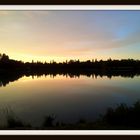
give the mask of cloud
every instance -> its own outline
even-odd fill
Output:
[[[9,12],[7,11],[0,11],[0,16],[4,16],[9,15]]]
[[[94,47],[98,50],[107,50],[121,48],[125,48],[129,47],[129,46],[133,48],[134,45],[139,44],[140,46],[140,30],[136,30],[138,31],[135,31],[131,33],[126,35],[125,37],[121,38],[115,38],[111,40],[111,39],[107,41],[104,40],[103,42],[98,42],[98,46],[101,46],[99,47]]]
[[[21,14],[27,18],[32,19],[41,18],[47,16],[48,16],[49,12],[50,11],[21,11]]]
[[[8,31],[6,29],[0,28],[0,32],[4,33],[8,33]]]
[[[84,37],[83,39],[81,35],[81,41],[76,41],[76,40],[72,42],[66,42],[64,46],[65,50],[69,52],[70,53],[74,53],[78,54],[83,53],[81,54],[93,53],[101,51],[108,51],[119,48],[126,48],[127,50],[127,47],[132,46],[132,49],[135,44],[140,44],[140,31],[138,30],[133,32],[132,32],[126,35],[122,38],[118,38],[113,35],[112,36],[110,35],[108,36],[107,32],[106,34],[106,38],[102,37],[97,37],[89,36],[88,41],[84,41]],[[100,32],[101,33],[104,31]],[[98,33],[99,35],[99,32]],[[105,32],[104,33],[105,35]],[[92,39],[93,38],[95,39]]]
[[[117,42],[118,45],[124,47],[129,45],[129,46],[133,45],[132,46],[135,44],[140,44],[140,31],[139,30],[133,33],[128,36],[126,36],[128,37],[124,39]]]
[[[2,41],[5,36],[5,40],[10,37],[12,43],[20,42],[25,45],[18,44],[22,49],[22,47],[28,50],[34,54],[47,55],[53,55],[58,56],[59,54],[65,56],[73,55],[73,56],[90,54],[93,53],[100,53],[109,51],[118,48],[127,48],[128,45],[132,45],[140,42],[140,35],[139,26],[137,20],[132,17],[128,17],[125,13],[123,17],[121,12],[118,16],[114,16],[114,14],[106,16],[105,12],[101,13],[98,16],[95,12],[93,13],[88,13],[86,16],[86,12],[81,13],[79,10],[79,14],[75,14],[78,12],[73,11],[69,11],[69,13],[66,11],[53,11],[53,15],[51,11],[0,11],[0,15],[7,15],[6,18],[0,18],[0,24],[1,28],[0,31],[5,32],[6,29],[8,33],[4,34],[1,33],[1,36],[3,36]],[[118,17],[122,16],[122,18]]]
[[[25,10],[27,11],[0,11],[0,16],[4,16],[2,17],[6,16],[6,19],[20,21],[26,20],[24,21],[32,20],[36,20],[40,19],[41,21],[41,18],[48,16],[49,11],[29,11]]]

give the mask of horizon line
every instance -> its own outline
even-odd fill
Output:
[[[59,63],[63,63],[67,61],[68,62],[73,61],[76,62],[74,61],[84,62],[91,61],[91,62],[96,61],[100,62],[98,61],[106,61],[110,60],[114,61],[115,60],[119,61],[124,60],[129,60],[140,61],[140,59],[128,58],[112,59],[114,58],[109,57],[106,59],[93,58],[84,60],[81,60],[77,58],[78,59],[65,59],[67,60],[57,62],[57,61],[53,59],[49,61],[45,60],[43,61],[37,60],[33,60],[33,59],[30,61],[26,61],[19,59],[19,60],[12,58],[8,55],[4,53],[0,53],[2,56],[4,54],[9,57],[9,60],[20,61],[25,63],[29,63],[27,62],[32,63],[33,62],[34,63],[39,62],[44,63],[42,62],[47,63],[52,63],[50,62],[54,63],[53,62]]]

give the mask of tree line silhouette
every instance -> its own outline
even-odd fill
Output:
[[[0,69],[4,69],[5,70],[10,68],[11,70],[14,69],[24,69],[29,70],[36,69],[34,70],[43,69],[64,69],[62,70],[69,69],[67,70],[72,69],[94,69],[111,70],[139,70],[140,68],[140,60],[129,59],[113,60],[110,58],[107,60],[101,60],[97,61],[97,59],[94,59],[85,61],[75,60],[71,60],[67,61],[67,60],[64,62],[60,62],[58,63],[54,61],[49,62],[51,63],[43,62],[38,62],[40,61],[34,62],[32,59],[32,62],[25,62],[9,59],[9,56],[5,54],[0,54]]]
[[[85,61],[73,60],[62,62],[56,63],[58,62],[52,61],[50,63],[44,62],[44,63],[37,61],[38,62],[31,61],[33,62],[24,62],[11,59],[10,59],[8,55],[4,54],[0,54],[0,86],[5,86],[10,82],[17,80],[21,77],[24,76],[33,76],[50,75],[54,78],[57,74],[62,75],[67,77],[68,76],[72,78],[75,77],[80,77],[80,75],[85,75],[89,77],[97,78],[97,76],[106,76],[110,79],[113,75],[114,76],[131,77],[132,78],[135,76],[140,75],[140,60],[126,59],[119,60],[115,60],[109,59],[104,61],[102,60],[97,61],[97,59],[89,60]]]

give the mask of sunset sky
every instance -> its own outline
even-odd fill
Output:
[[[9,58],[26,61],[38,60],[43,62],[46,61],[54,60],[58,62],[67,60],[72,59],[78,59],[82,60],[93,59],[97,58],[98,60],[103,59],[105,60],[111,57],[113,59],[123,59],[127,58],[140,59],[140,11],[0,11],[0,52],[5,53],[11,57]]]

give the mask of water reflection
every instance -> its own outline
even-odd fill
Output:
[[[22,72],[16,71],[18,72],[12,72],[4,73],[0,74],[0,87],[4,86],[4,87],[11,82],[13,82],[24,76],[29,77],[29,75],[30,77],[31,75],[33,80],[36,75],[38,79],[39,77],[43,76],[48,76],[48,75],[52,78],[56,77],[57,75],[61,75],[67,78],[67,77],[74,78],[80,78],[80,76],[85,75],[85,76],[97,79],[97,77],[102,77],[107,76],[110,80],[112,77],[119,76],[129,78],[134,78],[134,76],[138,76],[140,75],[140,71],[117,71],[119,70],[115,71],[92,71],[94,70],[90,71],[72,71],[72,69],[69,73],[69,71],[65,72],[66,71],[61,72],[57,71],[57,72],[52,71],[48,71],[47,73],[47,71],[42,73],[43,72]]]
[[[108,107],[115,107],[121,103],[125,103],[128,105],[132,104],[140,98],[140,90],[139,85],[140,79],[139,72],[122,71],[110,72],[96,72],[69,72],[59,72],[55,73],[51,72],[41,73],[14,73],[4,74],[0,76],[1,80],[1,85],[6,87],[0,87],[0,109],[6,106],[10,106],[17,116],[23,121],[28,122],[34,126],[39,126],[43,122],[43,118],[47,115],[56,114],[56,121],[65,122],[75,122],[82,118],[93,121],[99,117],[99,115],[104,113]]]

